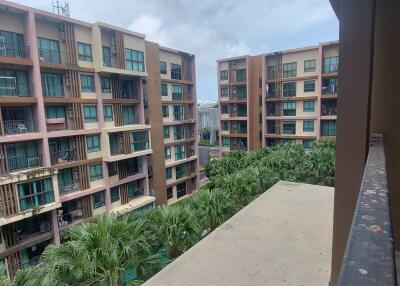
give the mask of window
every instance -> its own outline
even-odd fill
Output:
[[[166,62],[162,61],[160,61],[160,73],[163,74],[167,74],[167,67]]]
[[[86,75],[82,74],[80,75],[81,85],[81,91],[84,92],[95,92],[94,77],[93,75]]]
[[[276,79],[276,67],[274,66],[268,66],[267,75],[269,80],[270,79]]]
[[[103,191],[96,193],[92,195],[93,209],[96,209],[105,206],[105,200],[104,191]]]
[[[91,165],[89,166],[90,176],[90,181],[94,181],[99,180],[103,178],[102,168],[102,164],[100,163],[101,164],[97,164]]]
[[[183,140],[184,138],[184,129],[183,125],[178,125],[174,126],[174,139],[177,140]]]
[[[59,42],[55,40],[52,40],[38,37],[38,48],[39,56],[40,60],[46,61],[54,63],[61,63],[60,49]]]
[[[187,193],[186,187],[186,183],[180,183],[182,184],[178,184],[177,187],[177,197],[178,199],[186,195]]]
[[[6,31],[4,31],[0,30],[0,36],[3,40],[2,43],[4,43],[4,50],[2,50],[1,55],[11,57],[20,57],[24,58],[26,57],[25,50],[24,35],[17,33]]]
[[[222,141],[222,146],[225,147],[229,147],[230,145],[230,138],[223,138]]]
[[[86,140],[87,150],[88,153],[97,152],[101,150],[100,147],[100,139],[99,135],[94,135],[90,136],[86,136]]]
[[[184,159],[185,155],[185,152],[184,145],[175,145],[174,150],[175,148],[175,160],[180,160]]]
[[[102,76],[101,79],[101,88],[103,93],[111,93],[111,86],[110,77],[106,76]]]
[[[164,96],[168,96],[168,85],[164,83],[162,83],[161,86],[161,95]]]
[[[103,57],[103,65],[107,67],[111,67],[112,65],[111,55],[111,51],[110,47],[104,46],[102,47]]]
[[[132,132],[131,135],[131,148],[132,152],[135,152],[149,149],[150,148],[149,143],[148,131],[143,131],[139,132]]]
[[[111,201],[112,203],[120,200],[119,189],[118,185],[117,187],[114,187],[110,189],[111,197]]]
[[[61,74],[49,73],[43,73],[41,74],[42,78],[43,94],[44,96],[53,97],[63,97],[64,95],[63,83],[62,76]]]
[[[314,130],[314,121],[312,120],[304,120],[303,123],[303,131],[306,132],[313,132]]]
[[[164,126],[163,129],[163,138],[166,139],[166,138],[170,138],[170,130],[169,126]]]
[[[60,192],[68,192],[72,191],[77,189],[75,187],[76,185],[74,181],[73,168],[66,168],[68,169],[63,169],[58,171],[57,177],[59,189]]]
[[[29,141],[29,143],[23,142],[6,144],[7,161],[6,162],[10,171],[11,171],[29,168],[41,166],[41,161],[38,155],[37,141]]]
[[[336,136],[336,121],[332,120],[325,120],[321,121],[321,136]]]
[[[187,173],[186,164],[180,164],[182,165],[178,165],[175,167],[176,173],[176,178],[177,180],[187,176]]]
[[[47,106],[46,109],[46,117],[47,119],[62,118],[66,118],[65,107],[63,106]]]
[[[303,142],[303,147],[306,149],[311,149],[314,143],[314,140],[306,139],[304,139]]]
[[[283,64],[283,77],[285,78],[292,77],[296,77],[297,73],[297,64],[298,63],[295,62],[291,63]]]
[[[169,147],[165,147],[165,159],[167,160],[171,159],[171,147],[167,146]]]
[[[316,60],[314,59],[312,60],[305,60],[304,63],[304,72],[314,72],[316,68]]]
[[[315,80],[311,80],[307,81],[304,81],[304,92],[314,92],[315,90]]]
[[[236,93],[237,99],[246,99],[247,97],[247,91],[246,86],[241,86],[236,88]]]
[[[176,121],[183,120],[184,118],[184,109],[183,105],[175,105],[173,106],[174,116],[174,120]]]
[[[236,81],[246,81],[246,69],[239,69],[237,70],[236,71]]]
[[[336,78],[325,78],[323,79],[322,80],[322,94],[336,94],[338,90],[338,79]]]
[[[182,86],[183,85],[172,85],[172,99],[175,100],[181,100],[183,99]]]
[[[144,54],[143,52],[125,48],[125,68],[129,70],[144,72],[145,71],[144,64]]]
[[[283,139],[282,143],[285,144],[291,145],[295,145],[296,144],[296,140],[294,139]]]
[[[286,82],[288,83],[283,83],[283,97],[295,97],[296,95],[296,82]]]
[[[118,162],[109,162],[108,165],[108,172],[110,177],[112,176],[116,176],[118,173]]]
[[[229,94],[228,87],[221,87],[221,97],[228,97]]]
[[[166,168],[165,170],[166,174],[166,178],[167,180],[172,179],[172,168],[170,167],[171,168]]]
[[[162,105],[162,110],[163,118],[168,118],[169,116],[169,106],[167,105]]]
[[[0,69],[0,96],[30,96],[29,92],[28,81],[28,76],[26,71],[12,70]],[[1,36],[1,30],[0,33]],[[1,51],[0,54],[1,56]]]
[[[54,202],[54,198],[53,187],[51,178],[46,178],[46,179],[34,181],[17,185],[19,202],[21,211],[24,211],[35,208],[39,208],[41,206]]]
[[[283,102],[283,115],[286,116],[295,116],[296,114],[296,102]]]
[[[167,199],[169,199],[173,198],[173,188],[172,187],[168,187],[167,190]]]
[[[85,61],[92,62],[92,49],[90,44],[88,44],[79,42],[77,43],[78,51],[78,59],[81,61]]]
[[[228,80],[228,70],[221,70],[220,73],[220,80]]]
[[[103,107],[104,117],[104,121],[107,122],[112,122],[113,120],[113,106],[111,105],[104,105]]]
[[[222,130],[224,131],[228,131],[229,129],[229,122],[227,121],[223,121],[221,122],[222,124]]]
[[[182,79],[181,70],[181,65],[171,63],[170,65],[171,69],[171,79],[175,79],[180,80]]]
[[[296,132],[296,121],[283,121],[283,134],[295,134]]]
[[[138,124],[139,122],[139,118],[136,114],[135,116],[135,109],[133,105],[123,105],[122,108],[122,113],[123,125]]]
[[[95,106],[88,106],[88,105],[83,107],[84,111],[84,122],[87,123],[93,123],[97,122],[98,118],[97,117],[97,107]]]
[[[337,72],[338,71],[339,57],[337,56],[333,56],[335,57],[327,57],[323,58],[323,73]]]
[[[315,108],[315,102],[313,101],[304,101],[303,104],[303,111],[306,112],[314,112]]]
[[[275,97],[276,95],[276,83],[269,83],[267,86],[267,95],[270,97]]]
[[[228,105],[226,104],[221,104],[221,114],[228,114],[229,113],[228,109]]]

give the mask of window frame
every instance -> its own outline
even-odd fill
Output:
[[[98,135],[87,135],[85,139],[86,139],[86,148],[88,153],[100,152],[101,150],[101,143],[100,136]]]
[[[166,83],[161,83],[160,87],[161,95],[162,96],[168,96],[168,84]]]
[[[80,61],[93,62],[92,49],[92,48],[91,44],[81,42],[77,42],[77,46],[78,60]]]
[[[314,132],[315,130],[315,124],[314,120],[303,120],[303,132]]]
[[[90,182],[97,181],[103,179],[102,163],[99,163],[95,164],[89,165],[89,174]],[[92,172],[93,170],[93,174]]]
[[[306,100],[304,101],[303,102],[303,112],[314,112],[315,110],[315,101],[313,100]],[[310,104],[312,103],[312,109],[306,105]]]
[[[86,92],[93,93],[95,92],[95,88],[94,75],[88,74],[80,74],[81,92]]]
[[[283,98],[284,97],[296,97],[297,93],[297,82],[295,81],[293,82],[284,82],[282,85]]]
[[[297,62],[292,62],[288,63],[284,63],[282,66],[282,77],[285,78],[296,77],[297,75]]]
[[[167,74],[167,63],[164,61],[160,61],[160,74]]]
[[[102,93],[110,93],[112,92],[111,87],[111,78],[108,76],[102,76],[100,77],[101,85],[101,89]]]
[[[168,126],[163,126],[163,138],[165,139],[170,138],[170,127]],[[165,131],[168,130],[168,132]]]
[[[228,74],[228,70],[220,70],[220,78],[221,82],[223,80],[228,80],[229,75]]]
[[[98,118],[97,107],[96,105],[84,105],[83,107],[84,123],[96,123],[98,122]],[[88,110],[88,112],[90,116],[87,117],[86,115],[86,111],[84,110]],[[92,112],[95,111],[94,113]]]
[[[315,92],[315,80],[305,80],[303,83],[303,91],[304,93],[311,92]],[[312,88],[309,87],[312,86]]]
[[[113,105],[111,104],[105,104],[107,105],[103,105],[103,110],[104,122],[113,122],[114,117],[113,112]]]
[[[136,71],[141,72],[145,72],[145,67],[144,52],[142,51],[135,50],[133,49],[125,48],[125,69],[128,70]]]
[[[304,73],[309,72],[315,72],[316,70],[316,60],[314,59],[310,59],[312,60],[305,60],[304,63]]]

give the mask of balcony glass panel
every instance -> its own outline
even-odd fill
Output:
[[[46,178],[46,179],[34,181],[18,185],[18,194],[20,206],[20,210],[24,211],[35,208],[38,208],[47,204],[54,202],[54,198],[53,187],[51,178]]]
[[[4,135],[20,134],[36,132],[38,131],[38,125],[36,120],[34,120],[33,112],[32,107],[28,106],[26,107],[22,107],[6,106],[1,109],[2,113],[2,120]]]
[[[37,167],[41,166],[42,160],[42,156],[38,154],[37,141],[32,141],[28,143],[22,142],[24,143],[14,143],[6,145],[7,159],[7,164],[9,172],[13,171]]]
[[[146,150],[150,148],[149,142],[149,138],[147,130],[142,132],[132,132],[131,135],[131,143],[132,141],[131,148],[132,152],[134,152]]]
[[[26,71],[9,70],[0,69],[0,96],[30,96],[30,92],[28,82],[28,77]]]
[[[42,61],[46,61],[48,62],[61,64],[60,46],[58,41],[42,38],[39,37],[37,41],[38,43],[38,48],[39,56]]]

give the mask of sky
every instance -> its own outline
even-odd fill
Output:
[[[71,17],[90,22],[100,21],[130,29],[134,31],[146,34],[146,39],[174,49],[180,50],[196,55],[197,97],[202,100],[217,100],[217,80],[216,59],[242,55],[255,55],[263,53],[301,47],[338,39],[338,21],[330,5],[328,0],[173,0],[69,0]],[[51,0],[13,0],[15,2],[45,10],[52,11]]]

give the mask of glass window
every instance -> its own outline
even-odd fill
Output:
[[[86,136],[87,151],[88,153],[97,152],[101,150],[100,145],[100,136],[98,135],[92,135],[90,136]]]
[[[295,116],[296,114],[296,102],[283,102],[283,115],[286,116]]]
[[[229,122],[227,121],[222,121],[222,130],[224,131],[228,131],[229,129]]]
[[[283,64],[283,76],[284,78],[291,77],[296,77],[297,75],[297,63],[295,62],[291,63],[289,63]]]
[[[85,61],[92,62],[92,49],[91,45],[86,43],[79,42],[77,43],[78,53],[78,59],[81,61]]]
[[[167,105],[162,105],[162,112],[163,118],[168,118],[169,116],[169,106]]]
[[[314,121],[312,120],[304,120],[303,123],[303,131],[306,132],[313,132],[314,130]]]
[[[87,123],[93,123],[98,121],[97,114],[97,106],[93,105],[95,106],[89,105],[91,106],[87,105],[83,107],[84,111],[84,122]]]
[[[0,56],[16,57],[20,57],[24,58],[26,57],[25,50],[24,35],[22,34],[6,31],[4,31],[0,30],[0,37],[2,37],[4,45],[4,49],[0,50]]]
[[[89,166],[90,176],[90,181],[94,181],[99,180],[103,178],[102,168],[102,164],[100,163],[101,164],[97,164],[91,165]]]
[[[94,77],[93,75],[88,75],[82,74],[80,75],[81,85],[81,91],[84,92],[95,92]]]
[[[228,70],[221,70],[220,73],[220,80],[228,80]]]
[[[114,187],[110,189],[111,197],[111,201],[112,203],[120,200],[119,189],[118,185],[117,187]]]
[[[108,165],[108,172],[110,177],[112,176],[116,176],[118,173],[118,162],[109,162]]]
[[[106,76],[102,76],[101,79],[101,88],[103,93],[111,93],[111,81],[110,77]]]
[[[174,114],[174,119],[175,121],[179,121],[184,119],[184,109],[183,105],[174,105],[173,108],[174,113],[173,116]]]
[[[160,73],[163,74],[167,74],[167,66],[165,61],[160,61]]]
[[[323,73],[337,72],[338,70],[339,61],[339,57],[338,56],[334,56],[332,57],[327,57],[323,58]]]
[[[174,150],[175,148],[175,160],[181,160],[185,158],[185,150],[184,145],[175,145]]]
[[[66,168],[68,169],[63,169],[59,170],[57,175],[59,190],[61,192],[70,191],[71,189],[73,190],[75,189],[70,187],[73,187],[75,185],[74,182],[74,175],[73,168]]]
[[[334,120],[325,120],[321,121],[321,136],[336,136],[336,121]]]
[[[0,96],[29,96],[28,77],[27,72],[25,71],[0,69]],[[0,33],[1,35],[1,30]],[[1,56],[1,51],[0,54]]]
[[[51,73],[42,73],[41,75],[42,79],[42,83],[43,93],[44,96],[61,97],[65,96],[64,95],[63,83],[62,76],[61,74]]]
[[[276,79],[276,67],[274,66],[268,66],[267,73],[268,79],[273,79],[271,80]]]
[[[166,160],[171,159],[171,147],[167,146],[169,147],[165,147],[165,158]]]
[[[110,47],[103,46],[102,48],[103,54],[103,65],[107,67],[111,67],[112,66],[111,57],[111,51]]]
[[[170,167],[171,168],[167,168],[165,169],[166,175],[166,179],[169,180],[167,179],[172,179],[172,168]]]
[[[177,125],[173,127],[174,129],[174,139],[177,140],[183,140],[184,138],[184,134],[185,134],[183,125]]]
[[[294,139],[283,139],[282,142],[283,144],[294,145],[296,144],[296,140]]]
[[[309,81],[304,81],[304,92],[314,92],[315,90],[315,80],[307,80]]]
[[[229,93],[229,91],[228,87],[221,87],[221,97],[228,97]]]
[[[148,131],[142,131],[140,132],[132,132],[131,135],[131,142],[132,142],[131,146],[132,152],[140,151],[149,149],[150,148],[149,144],[149,140]]]
[[[40,180],[34,181],[17,185],[19,202],[21,211],[24,211],[35,208],[38,208],[44,205],[54,202],[54,198],[53,187],[51,178],[47,178]]]
[[[180,164],[175,167],[176,173],[176,178],[177,180],[187,176],[187,171],[186,164]]]
[[[313,145],[315,140],[305,139],[303,141],[303,147],[306,149],[311,149]]]
[[[47,119],[62,118],[66,118],[65,107],[63,106],[47,106],[46,109],[46,117]]]
[[[246,86],[241,86],[236,88],[237,99],[246,99],[247,97],[247,91]]]
[[[172,90],[172,99],[175,100],[182,100],[183,98],[183,96],[182,85],[173,85],[171,86]]]
[[[229,147],[230,145],[230,138],[223,138],[222,141],[222,145],[225,147]]]
[[[236,71],[236,81],[246,81],[246,69],[239,69],[237,70]]]
[[[276,95],[276,83],[270,83],[268,84],[267,85],[267,95],[270,97],[275,97]]]
[[[169,126],[164,126],[163,129],[163,135],[164,139],[169,138],[170,138],[170,130]]]
[[[177,197],[178,199],[186,195],[187,193],[186,187],[186,183],[180,183],[182,184],[178,184],[177,187]]]
[[[125,68],[129,70],[144,72],[145,71],[144,60],[144,54],[143,52],[125,48]]]
[[[168,187],[167,190],[167,199],[169,199],[173,198],[173,188],[172,187]],[[172,177],[172,174],[171,175]]]
[[[161,83],[161,95],[164,96],[168,96],[168,85],[164,83]]]
[[[283,83],[283,97],[295,97],[296,95],[296,82],[287,82]]]
[[[296,134],[296,121],[283,121],[283,134]]]
[[[113,106],[111,105],[104,105],[103,108],[104,116],[104,120],[105,122],[109,122],[113,121]]]
[[[228,105],[226,104],[221,104],[221,114],[228,114],[229,113],[228,109]]]
[[[37,41],[38,45],[38,49],[39,55],[40,60],[55,63],[61,63],[60,49],[59,42],[55,40],[52,40],[38,37]]]
[[[316,60],[314,59],[312,60],[305,60],[304,63],[304,72],[314,72],[316,68]]]
[[[338,90],[338,79],[336,78],[323,78],[322,81],[322,94],[336,94]]]
[[[171,63],[170,65],[171,69],[171,79],[181,80],[182,78],[182,70],[181,65]]]
[[[303,104],[303,111],[306,112],[314,112],[315,108],[315,102],[313,101],[304,101]]]
[[[96,209],[105,206],[105,200],[104,191],[103,191],[96,193],[92,195],[93,209]]]

